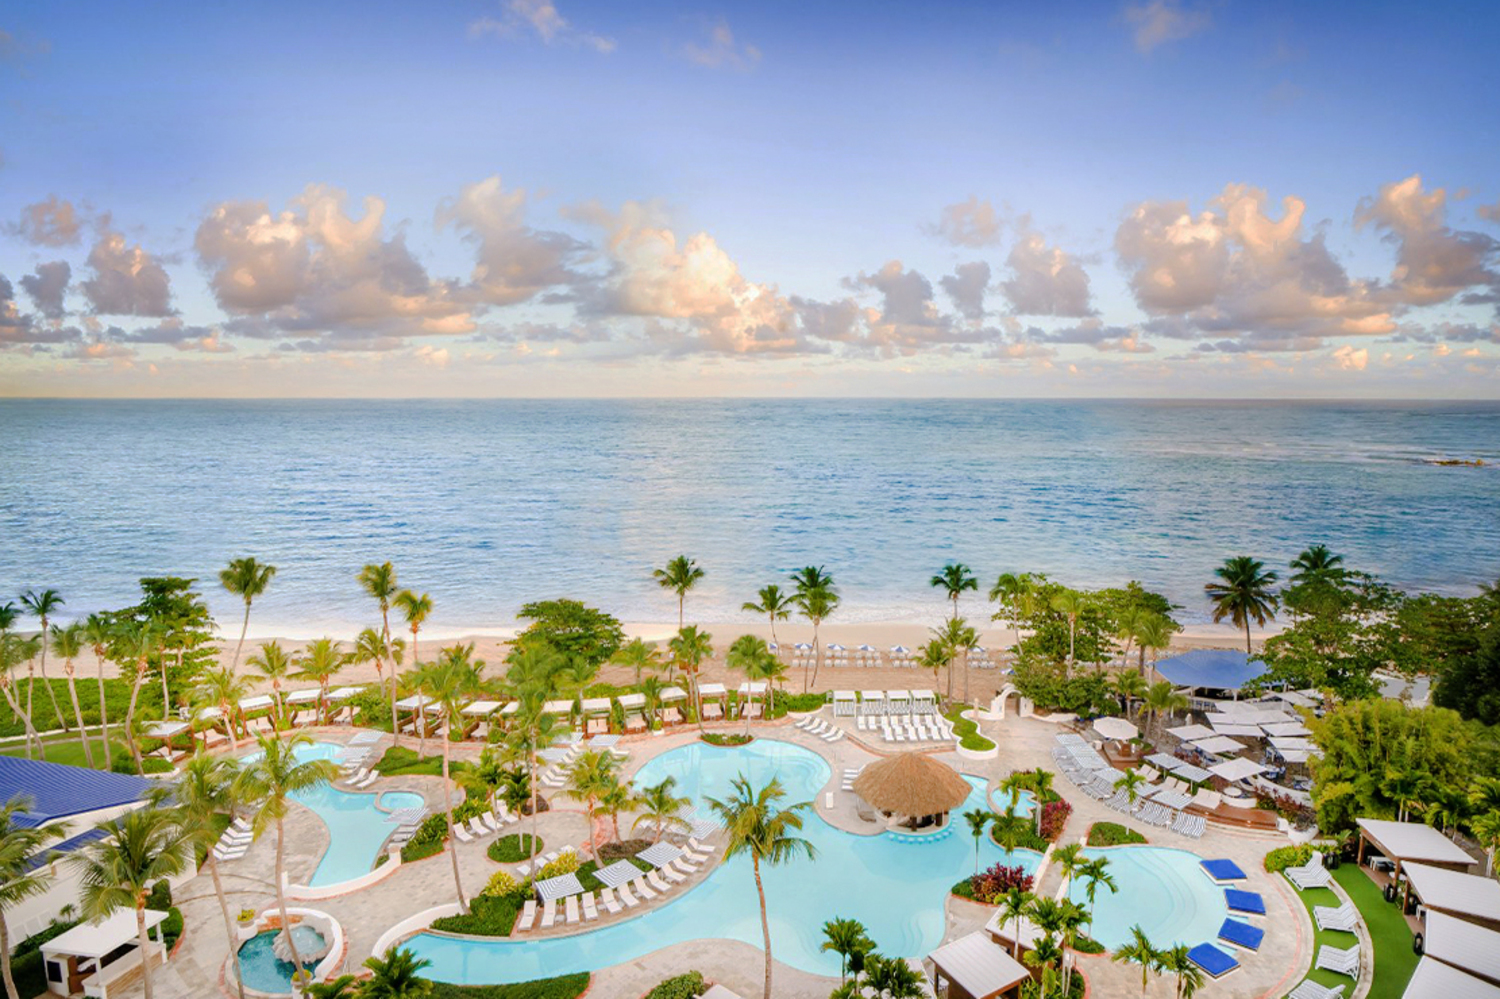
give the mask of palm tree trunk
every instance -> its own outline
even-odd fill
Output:
[[[138,946],[142,961],[143,984],[145,999],[153,999],[153,988],[150,956],[148,951],[149,940],[147,932],[144,914],[145,910],[144,901],[136,906],[138,937]]]
[[[227,900],[223,889],[216,859],[215,859],[211,848],[207,857],[207,863],[221,911],[231,956],[233,960],[239,999],[244,999],[244,989],[240,967],[239,946],[235,929],[235,922],[231,920]]]
[[[77,691],[73,668],[70,662],[64,666],[71,700],[87,765],[91,770],[94,766],[91,744],[85,733]]]
[[[6,700],[12,710],[23,722],[26,738],[27,759],[31,759],[32,744],[35,739],[43,760],[45,760],[45,754],[41,747],[41,741],[32,723],[30,714],[22,709],[18,696],[13,693],[11,684],[8,680],[0,686],[0,691],[3,691]]]
[[[42,620],[42,645],[40,659],[40,671],[44,686],[47,692],[60,728],[65,732],[68,730],[68,725],[60,709],[58,702],[47,675],[46,670],[48,631],[48,625],[46,619]]]
[[[1247,618],[1245,622],[1246,650],[1248,656],[1252,654],[1251,636],[1249,619]]]
[[[449,850],[456,892],[461,912],[468,912],[468,904],[464,895],[460,875],[456,849],[457,841],[454,836],[451,797],[450,762],[450,753],[451,739],[443,737],[443,780],[444,812],[449,840]]]
[[[235,672],[236,670],[248,629],[248,621],[250,616],[251,606],[250,600],[246,598],[245,605],[245,612],[242,624],[242,631],[237,644],[231,667],[231,672]]]
[[[812,683],[816,682],[818,672],[821,662],[823,649],[819,640],[819,621],[815,618],[813,622],[814,630],[814,662],[812,674]],[[808,688],[806,684],[807,679],[805,670],[804,680],[805,679],[804,693],[808,693]]]
[[[400,747],[400,735],[396,693],[396,684],[395,680],[396,664],[393,660],[392,667],[392,676],[389,688],[389,699],[392,723],[392,731],[395,739],[394,746]]]
[[[295,942],[286,908],[284,876],[284,850],[285,840],[283,819],[277,819],[277,845],[275,878],[278,904],[282,927],[282,931],[286,936],[294,967],[294,974],[303,967]]]
[[[143,680],[146,667],[146,660],[143,656],[138,662],[125,721],[125,734],[128,747],[136,764],[138,773],[143,773],[143,767],[140,752],[134,736],[133,721],[140,687]]]
[[[530,754],[530,765],[529,782],[531,794],[532,830],[531,849],[534,855],[537,849],[537,833],[539,809],[536,770],[536,754],[534,748]]]
[[[8,999],[20,999],[18,991],[13,979],[10,954],[11,950],[8,928],[2,914],[0,917],[0,975],[3,979]]]
[[[764,994],[763,999],[771,999],[772,993],[772,976],[773,962],[765,894],[759,864],[758,858],[752,857],[752,864],[759,902],[765,952],[764,979]]]
[[[170,720],[171,711],[170,706],[167,673],[166,656],[162,655],[160,660],[161,674],[161,678],[163,686],[163,722]]]

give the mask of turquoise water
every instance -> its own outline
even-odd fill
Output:
[[[290,993],[293,963],[279,960],[275,955],[272,946],[279,931],[271,930],[256,935],[242,944],[239,951],[241,973],[245,987],[258,991],[275,994]],[[297,925],[292,930],[294,942],[308,953],[322,947],[325,941],[321,934],[311,926]]]
[[[858,836],[835,829],[809,809],[802,835],[816,847],[816,861],[800,859],[783,866],[763,869],[774,957],[794,967],[823,975],[838,975],[838,956],[820,950],[823,922],[839,916],[862,921],[883,954],[921,957],[940,943],[944,928],[943,902],[951,885],[975,869],[975,842],[962,830],[922,844],[898,841],[891,836]],[[419,957],[433,961],[429,977],[459,984],[498,984],[595,969],[628,961],[671,944],[699,938],[728,938],[762,946],[759,912],[750,861],[737,857],[719,866],[706,880],[659,909],[579,935],[535,941],[464,940],[423,933],[409,942]],[[739,749],[696,743],[665,753],[644,765],[636,779],[639,787],[675,775],[682,793],[701,803],[705,797],[727,795],[731,779],[743,771],[757,788],[771,776],[779,777],[789,794],[784,803],[814,800],[830,776],[829,766],[818,754],[791,744],[762,739]],[[1034,871],[1041,856],[1026,850],[1008,856],[987,839],[980,843],[980,863],[985,866],[1004,860]],[[974,790],[962,808],[984,808],[984,781],[967,777]]]
[[[1191,946],[1214,941],[1228,912],[1221,886],[1215,885],[1199,868],[1200,857],[1188,851],[1150,846],[1129,846],[1084,852],[1089,857],[1106,856],[1109,860],[1109,872],[1117,883],[1118,893],[1112,894],[1102,886],[1096,891],[1093,927],[1089,934],[1112,951],[1132,939],[1131,925],[1139,924],[1157,948],[1179,944]],[[1069,896],[1080,905],[1088,905],[1082,882],[1072,885]]]
[[[368,561],[392,559],[403,583],[431,592],[437,609],[423,637],[512,623],[521,603],[555,593],[564,566],[567,592],[629,621],[675,621],[676,605],[648,570],[685,551],[708,570],[688,601],[696,620],[760,622],[740,604],[796,566],[822,563],[836,576],[842,599],[835,621],[938,620],[948,609],[926,580],[948,558],[962,558],[987,584],[1001,571],[1041,570],[1073,586],[1119,585],[1136,578],[1183,605],[1182,620],[1207,619],[1203,583],[1228,554],[1253,553],[1279,568],[1309,543],[1322,542],[1398,586],[1463,591],[1494,579],[1500,542],[1500,405],[1390,402],[1310,403],[803,399],[614,401],[126,401],[0,400],[0,577],[12,591],[53,586],[67,599],[64,618],[137,603],[141,575],[194,576],[219,621],[237,626],[244,607],[215,583],[228,559],[250,553],[281,568],[250,619],[252,635],[351,635],[376,621],[353,572]],[[184,499],[213,497],[213,517],[182,516]],[[1432,459],[1479,457],[1491,467],[1436,467]],[[988,620],[982,596],[967,594],[960,613]]]
[[[419,807],[425,802],[422,795],[410,792],[387,792],[379,796],[383,811],[377,807],[377,793],[351,793],[326,785],[320,788],[292,796],[294,800],[314,811],[324,822],[329,831],[330,843],[308,883],[312,888],[335,884],[362,876],[371,870],[382,846],[394,829],[386,812],[404,808]],[[295,752],[299,761],[335,758],[343,747],[336,744],[319,742],[299,747]],[[243,758],[248,761],[259,757],[257,752]]]
[[[1035,806],[1035,796],[1031,791],[1021,790],[1015,804],[1015,815],[1022,817],[1031,817]],[[1003,813],[1005,809],[1011,806],[1011,795],[997,788],[991,796],[991,806],[996,813]]]

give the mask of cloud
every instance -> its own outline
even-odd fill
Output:
[[[71,278],[71,267],[67,261],[60,260],[37,265],[33,274],[20,277],[20,283],[40,313],[49,319],[60,319],[64,314],[64,297]]]
[[[1153,332],[1182,339],[1225,335],[1280,343],[1297,342],[1317,346],[1322,336],[1386,334],[1394,329],[1388,307],[1371,282],[1351,280],[1326,247],[1322,233],[1304,239],[1301,229],[1306,206],[1298,197],[1284,197],[1280,219],[1267,215],[1265,191],[1232,183],[1198,216],[1190,214],[1186,202],[1143,202],[1116,229],[1115,248],[1138,306],[1153,318],[1145,327]]]
[[[123,343],[147,345],[167,345],[184,352],[224,353],[233,352],[234,346],[223,342],[219,329],[185,324],[179,317],[169,317],[155,326],[135,330],[127,333],[113,326],[108,332],[113,340]]]
[[[1493,205],[1481,205],[1476,210],[1476,214],[1481,218],[1496,223],[1500,223],[1500,201]]]
[[[1152,0],[1144,4],[1128,4],[1123,11],[1125,22],[1131,27],[1135,46],[1142,53],[1149,53],[1163,44],[1188,38],[1208,28],[1212,22],[1211,14],[1206,7],[1191,6],[1176,0]]]
[[[1362,199],[1355,214],[1356,226],[1372,226],[1397,247],[1397,264],[1391,275],[1391,289],[1401,303],[1420,306],[1447,302],[1465,290],[1478,286],[1488,287],[1490,293],[1466,296],[1465,301],[1473,304],[1483,302],[1500,303],[1500,273],[1492,267],[1500,256],[1500,241],[1480,232],[1454,230],[1445,224],[1446,192],[1442,187],[1424,192],[1419,174],[1382,186],[1375,197]]]
[[[862,273],[844,282],[851,288],[874,290],[880,294],[881,308],[864,312],[865,334],[859,345],[885,356],[915,354],[928,347],[978,343],[995,337],[995,332],[954,322],[953,317],[943,314],[935,304],[931,282],[918,271],[907,269],[900,260],[891,260],[873,274]]]
[[[995,244],[999,241],[1002,223],[990,201],[971,195],[967,200],[943,207],[938,223],[924,227],[927,232],[956,246],[976,248]]]
[[[761,59],[761,52],[756,46],[737,42],[726,20],[722,19],[707,28],[707,37],[701,42],[688,42],[683,48],[684,55],[691,63],[708,68],[728,68],[743,71],[753,68]]]
[[[984,317],[983,301],[990,282],[991,270],[988,264],[982,261],[957,265],[954,274],[940,278],[940,284],[964,318],[977,321]]]
[[[55,195],[51,195],[46,200],[25,206],[18,223],[6,226],[8,232],[35,245],[57,247],[78,244],[84,219],[70,201],[60,199]]]
[[[1369,355],[1368,349],[1363,348],[1356,349],[1350,345],[1344,344],[1335,349],[1330,356],[1337,367],[1343,370],[1362,371],[1368,366]]]
[[[1071,255],[1056,247],[1048,247],[1043,236],[1029,227],[1029,221],[1023,216],[1017,241],[1006,260],[1012,276],[999,286],[1015,314],[1078,317],[1091,315],[1089,276]]]
[[[424,344],[413,353],[419,362],[433,367],[444,368],[448,366],[450,359],[450,354],[447,348],[434,348],[428,344]]]
[[[1145,353],[1154,352],[1155,348],[1143,340],[1139,330],[1126,327],[1105,325],[1098,317],[1091,317],[1083,320],[1076,326],[1045,332],[1032,328],[1032,338],[1044,342],[1059,344],[1086,345],[1102,352]]]
[[[501,18],[482,17],[470,23],[467,34],[473,39],[488,36],[511,38],[528,33],[533,34],[549,45],[556,43],[584,46],[602,54],[612,53],[618,45],[613,39],[575,28],[558,10],[550,0],[506,0]]]
[[[139,355],[135,349],[113,340],[97,336],[79,342],[68,352],[67,357],[84,362],[107,361],[131,362]]]
[[[523,190],[504,191],[499,176],[464,187],[459,196],[440,205],[435,220],[439,228],[451,224],[477,247],[477,261],[470,278],[480,300],[492,305],[507,305],[527,300],[548,287],[567,283],[576,277],[567,269],[568,260],[589,248],[566,234],[533,230],[523,222],[527,196]]]
[[[225,328],[266,338],[287,332],[345,337],[351,343],[365,343],[378,336],[448,335],[469,332],[474,328],[471,310],[454,282],[434,282],[406,247],[403,234],[384,236],[385,202],[376,196],[364,199],[362,217],[354,218],[345,211],[346,192],[311,184],[285,210],[273,216],[264,202],[225,202],[213,208],[197,229],[194,245],[219,306],[234,316],[259,318],[261,322]]]
[[[81,283],[81,287],[95,314],[160,317],[172,314],[169,276],[153,256],[139,246],[128,246],[125,237],[118,232],[106,231],[90,250],[87,263],[92,275]]]

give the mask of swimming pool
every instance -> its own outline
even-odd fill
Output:
[[[281,960],[274,954],[273,943],[280,930],[270,930],[258,934],[242,944],[239,950],[241,977],[246,988],[272,994],[290,994],[293,963]],[[298,925],[292,928],[293,938],[303,956],[303,967],[313,967],[304,955],[313,953],[324,947],[325,941],[322,935],[312,926]]]
[[[1114,895],[1101,885],[1097,892],[1091,936],[1112,951],[1132,940],[1131,926],[1139,924],[1156,948],[1185,943],[1190,946],[1214,940],[1228,912],[1222,888],[1205,876],[1199,866],[1201,858],[1189,851],[1151,846],[1126,846],[1083,852],[1086,857],[1106,856],[1118,890]],[[1070,899],[1087,907],[1083,882],[1075,882],[1070,888]]]
[[[1016,801],[1015,814],[1020,817],[1030,818],[1033,814],[1036,799],[1034,793],[1028,790],[1021,790]],[[997,788],[990,797],[991,808],[998,814],[1003,814],[1006,808],[1011,805],[1011,794]]]
[[[294,795],[292,799],[309,808],[322,819],[329,832],[329,845],[307,884],[312,887],[320,887],[357,878],[371,871],[385,841],[394,830],[388,813],[399,809],[421,807],[425,800],[422,795],[411,792],[353,793],[325,785],[316,789]],[[297,747],[295,754],[299,761],[337,758],[344,747],[332,743],[318,742]],[[243,762],[253,761],[261,755],[257,752],[245,756]]]
[[[774,957],[796,968],[824,975],[838,975],[839,956],[821,950],[823,922],[839,916],[862,921],[883,954],[921,957],[940,943],[945,928],[944,901],[950,886],[975,868],[975,844],[961,820],[954,833],[924,842],[905,842],[888,835],[860,836],[837,830],[808,809],[802,835],[813,844],[818,856],[763,870]],[[759,911],[749,859],[738,857],[718,867],[706,880],[656,910],[577,935],[528,941],[466,940],[423,932],[408,942],[419,958],[433,961],[427,977],[459,984],[502,984],[605,967],[627,961],[671,944],[700,938],[728,938],[762,946]],[[702,806],[705,797],[726,795],[733,777],[743,772],[756,788],[775,775],[789,792],[783,804],[816,800],[832,771],[817,753],[788,743],[759,739],[747,746],[734,748],[695,743],[665,753],[643,766],[635,781],[640,788],[674,775],[680,792]],[[1041,855],[1026,850],[1007,855],[986,838],[980,842],[980,863],[985,866],[1004,860],[1035,871]],[[985,807],[985,781],[966,777],[974,790],[959,811]]]

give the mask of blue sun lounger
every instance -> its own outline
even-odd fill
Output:
[[[1236,919],[1225,919],[1218,934],[1218,939],[1238,948],[1251,951],[1257,951],[1262,942],[1265,934],[1265,930]]]
[[[1227,887],[1224,891],[1226,904],[1231,912],[1253,915],[1266,915],[1266,910],[1264,900],[1260,894]]]
[[[1189,950],[1188,958],[1213,979],[1218,979],[1240,968],[1239,962],[1231,955],[1209,943],[1203,943]]]
[[[1228,859],[1214,859],[1210,860],[1201,860],[1200,866],[1210,879],[1221,885],[1230,882],[1245,880],[1247,875],[1236,863]]]

